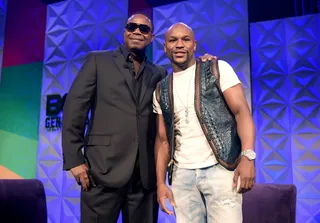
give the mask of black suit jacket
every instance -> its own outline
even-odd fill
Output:
[[[139,155],[141,179],[144,187],[148,189],[156,188],[156,179],[154,157],[154,145],[156,130],[156,122],[152,107],[152,97],[157,83],[167,75],[167,70],[146,60],[143,76],[139,102],[134,98],[135,93],[132,84],[132,74],[125,66],[126,62],[119,48],[113,51],[98,51],[89,53],[84,64],[75,79],[67,96],[63,111],[62,143],[64,164],[63,168],[66,170],[87,162],[91,173],[97,184],[118,188],[124,186],[129,180],[133,171],[138,150]],[[85,135],[85,120],[90,110],[90,121]],[[84,148],[84,155],[80,149]]]

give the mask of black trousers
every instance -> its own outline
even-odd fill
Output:
[[[140,162],[136,161],[135,169],[131,178],[127,185],[121,188],[110,188],[99,185],[87,191],[81,191],[81,223],[116,223],[119,217],[120,211],[122,212],[122,223],[157,223],[158,217],[158,207],[156,190],[146,190],[143,186],[141,181],[139,163]]]

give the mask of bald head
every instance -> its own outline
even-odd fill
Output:
[[[174,71],[177,72],[186,69],[191,66],[195,63],[195,58],[194,53],[196,49],[196,43],[193,30],[187,25],[183,23],[176,23],[171,26],[167,31],[165,35],[164,49],[167,55],[171,62]]]
[[[180,22],[178,23],[176,23],[169,27],[167,31],[166,32],[165,37],[166,41],[168,37],[174,32],[180,31],[181,33],[181,31],[185,33],[188,33],[194,40],[194,33],[191,27],[190,27],[184,23]]]

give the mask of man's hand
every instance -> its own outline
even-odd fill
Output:
[[[88,168],[86,164],[82,164],[80,165],[75,167],[70,170],[72,174],[75,178],[78,184],[78,185],[82,185],[82,186],[85,192],[86,191],[89,189],[90,182],[88,174]]]
[[[166,186],[168,185],[162,184],[160,185],[159,185],[157,190],[158,202],[160,205],[161,210],[170,216],[174,214],[173,213],[172,211],[168,210],[165,204],[165,199],[169,199],[170,204],[174,207],[175,207],[175,203],[173,197],[172,191]]]
[[[211,54],[206,53],[205,55],[201,56],[199,56],[199,60],[200,58],[202,62],[206,62],[208,60],[217,59],[217,57],[215,56],[209,55]]]
[[[237,189],[238,183],[238,179],[240,176],[240,186],[238,192],[239,193],[244,193],[250,190],[251,190],[254,185],[255,181],[255,172],[254,161],[251,161],[246,158],[248,157],[243,156],[237,168],[234,173],[234,177],[233,182],[234,189]]]

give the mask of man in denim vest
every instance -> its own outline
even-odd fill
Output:
[[[174,72],[159,83],[153,97],[153,103],[154,111],[157,115],[157,133],[155,147],[155,154],[157,178],[158,201],[162,210],[169,215],[174,214],[165,205],[165,198],[169,200],[174,209],[177,222],[182,223],[191,222],[198,223],[238,223],[242,222],[242,194],[253,187],[255,178],[254,158],[255,160],[254,144],[255,132],[253,120],[240,81],[232,68],[227,62],[215,59],[207,62],[201,62],[195,58],[196,43],[192,29],[183,23],[177,23],[169,28],[165,37],[164,49],[171,63]],[[166,172],[167,168],[169,183],[172,187],[172,192],[166,184]]]

